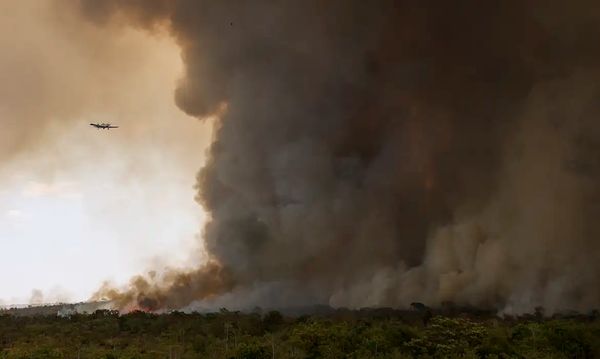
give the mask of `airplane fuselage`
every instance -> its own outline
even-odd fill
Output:
[[[102,123],[98,124],[94,123],[90,123],[90,125],[97,128],[98,129],[105,129],[118,128],[118,126],[114,126],[108,123]]]

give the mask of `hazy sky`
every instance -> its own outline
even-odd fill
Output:
[[[121,283],[140,271],[172,264],[181,265],[198,253],[196,238],[205,215],[194,199],[195,174],[202,164],[203,153],[211,137],[210,121],[201,122],[186,115],[174,105],[173,92],[182,69],[179,49],[167,35],[158,31],[154,34],[128,27],[98,27],[82,20],[68,9],[57,9],[51,0],[0,1],[0,117],[0,304],[29,302],[34,289],[42,290],[45,301],[87,299],[104,279]],[[110,122],[121,126],[116,130],[104,131],[91,128],[89,122]]]

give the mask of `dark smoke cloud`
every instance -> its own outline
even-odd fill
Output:
[[[560,2],[508,1],[278,1],[80,1],[83,14],[101,25],[118,18],[149,28],[167,23],[182,50],[186,72],[175,94],[175,101],[184,112],[199,118],[217,112],[226,102],[227,112],[219,119],[208,162],[198,175],[198,201],[212,214],[203,239],[213,261],[196,272],[180,274],[187,280],[169,286],[145,280],[111,296],[148,307],[224,304],[235,306],[322,303],[343,306],[385,305],[402,306],[417,300],[434,305],[446,300],[519,312],[542,304],[552,311],[563,308],[586,309],[600,305],[599,225],[600,135],[599,109],[600,51],[595,44],[600,32],[600,15],[591,1]]]

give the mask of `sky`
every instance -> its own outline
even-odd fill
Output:
[[[130,27],[100,27],[82,20],[72,11],[48,0],[25,0],[0,2],[0,137],[0,298],[0,304],[87,300],[104,280],[123,284],[133,275],[151,269],[185,265],[203,255],[197,240],[205,218],[203,210],[194,200],[195,175],[205,159],[203,154],[211,138],[211,121],[199,121],[184,114],[174,103],[173,93],[183,69],[179,49],[165,31],[150,32]],[[93,122],[109,122],[121,127],[111,131],[97,130],[88,125]]]

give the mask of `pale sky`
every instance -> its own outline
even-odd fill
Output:
[[[159,31],[154,34],[126,27],[97,27],[83,21],[67,10],[55,8],[51,1],[26,0],[0,2],[0,175],[0,303],[28,303],[34,290],[42,290],[46,302],[61,300],[76,301],[87,299],[105,279],[124,284],[133,275],[148,270],[198,261],[201,248],[198,237],[204,220],[204,211],[194,200],[195,175],[202,165],[203,155],[211,137],[211,121],[200,121],[186,115],[174,105],[173,92],[182,71],[179,49],[168,35]],[[110,122],[121,127],[115,130],[97,130],[89,126],[89,122]]]

